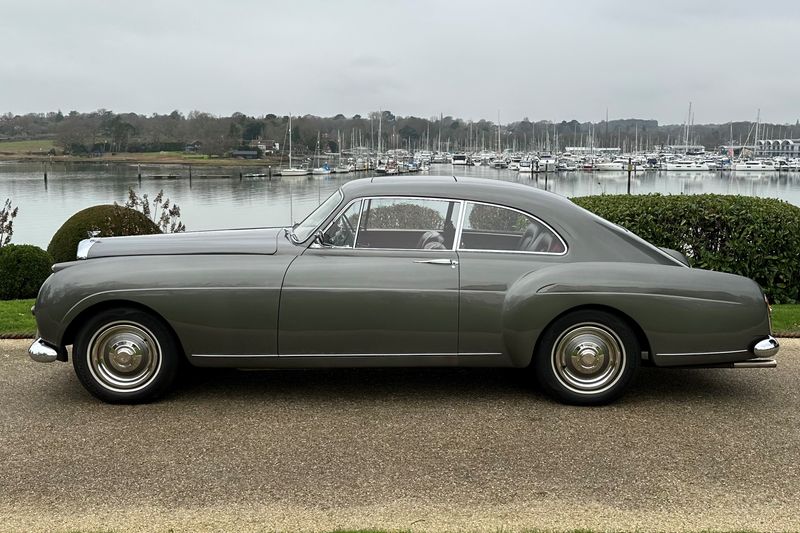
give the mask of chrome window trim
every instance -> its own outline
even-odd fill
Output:
[[[330,245],[319,247],[320,248],[338,249],[396,251],[418,251],[429,252],[456,251],[459,233],[459,226],[462,220],[466,201],[452,198],[447,198],[420,196],[415,196],[379,195],[377,196],[365,196],[353,199],[342,209],[336,213],[329,223],[325,226],[324,233],[356,202],[362,202],[359,214],[358,224],[356,230],[353,246],[336,246]],[[459,218],[452,247],[448,249],[430,249],[404,248],[358,248],[356,245],[365,203],[368,200],[373,200],[375,199],[426,200],[458,204],[460,209]]]
[[[461,222],[457,232],[455,244],[459,244],[455,251],[462,252],[499,253],[509,254],[532,255],[563,256],[569,252],[569,247],[566,242],[554,228],[546,222],[538,217],[516,208],[501,205],[488,202],[466,200],[462,203],[469,203],[511,210],[536,221],[552,232],[557,237],[564,247],[564,251],[559,253],[551,252],[540,252],[516,250],[468,249],[470,248],[461,248],[460,244],[463,227],[463,221],[466,210],[466,206],[462,209]]]

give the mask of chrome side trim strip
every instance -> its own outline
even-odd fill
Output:
[[[469,352],[465,353],[374,353],[352,354],[288,354],[284,355],[270,354],[193,354],[192,357],[213,358],[260,358],[315,357],[342,358],[353,357],[351,358],[366,357],[388,357],[421,356],[498,356],[503,354],[497,352]]]
[[[657,356],[693,356],[716,355],[734,354],[741,353],[748,353],[748,350],[734,350],[730,351],[724,351],[702,352],[674,353],[658,353]]]

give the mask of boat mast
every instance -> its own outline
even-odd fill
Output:
[[[500,124],[500,113],[498,109],[497,133],[497,152],[499,156],[502,153],[501,148]]]
[[[291,114],[290,112],[289,119],[289,158],[288,156],[289,162],[289,169],[293,168],[292,163],[292,135],[291,118]]]
[[[757,149],[757,145],[759,132],[760,114],[760,109],[759,107],[757,114],[757,119],[755,129],[755,138],[754,143],[753,156],[755,157]]]

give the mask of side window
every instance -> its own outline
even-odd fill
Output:
[[[517,211],[501,207],[474,203],[466,204],[466,209],[461,237],[460,249],[467,250],[516,251],[562,254],[565,250],[563,242],[546,226],[529,216]]]
[[[330,246],[343,247],[353,247],[355,240],[356,230],[361,209],[362,201],[357,201],[350,205],[330,226],[323,234],[323,244]]]
[[[452,249],[455,236],[455,227],[460,215],[460,202],[435,199],[399,198],[375,198],[365,200],[356,244],[357,248],[409,249],[432,250]]]

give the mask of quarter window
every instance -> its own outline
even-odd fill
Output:
[[[452,249],[455,236],[455,228],[460,212],[461,203],[447,200],[408,198],[375,198],[363,200],[364,205],[360,220],[356,244],[357,248],[411,249],[430,250]]]
[[[555,233],[542,223],[533,218],[518,211],[496,206],[467,202],[466,207],[459,249],[468,250],[513,251],[561,254],[565,252],[565,247],[562,241]]]

